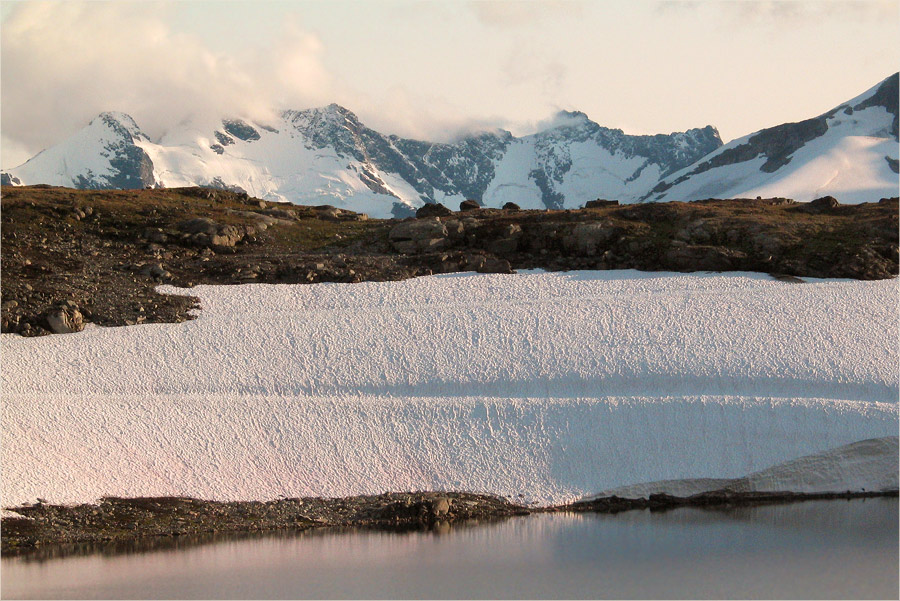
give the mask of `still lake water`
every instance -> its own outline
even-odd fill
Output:
[[[179,548],[112,554],[97,553],[56,559],[4,558],[0,564],[3,598],[520,598],[898,598],[898,502],[896,498],[847,501],[819,501],[786,505],[720,510],[684,508],[658,513],[635,511],[614,515],[539,515],[474,526],[454,527],[443,532],[393,533],[359,531],[282,534],[193,545],[179,542]]]

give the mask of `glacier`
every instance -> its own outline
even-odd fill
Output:
[[[386,283],[162,287],[162,293],[198,295],[202,308],[192,322],[89,329],[79,333],[38,338],[2,334],[2,504],[7,507],[41,498],[60,503],[89,502],[103,496],[184,495],[220,501],[367,494],[404,490],[466,490],[502,495],[519,502],[549,506],[617,489],[683,491],[689,482],[744,481],[755,490],[790,487],[797,492],[896,489],[898,412],[898,281],[811,280],[798,285],[755,273],[685,274],[626,271],[548,273],[533,271],[509,275],[453,274]]]

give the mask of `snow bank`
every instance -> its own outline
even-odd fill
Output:
[[[790,285],[759,274],[693,275],[626,271],[433,276],[403,282],[293,286],[198,287],[186,292],[201,297],[202,316],[189,323],[90,329],[78,334],[35,339],[3,335],[3,505],[43,499],[66,502],[93,500],[102,495],[183,494],[214,499],[252,499],[312,495],[334,496],[411,489],[463,489],[501,494],[539,503],[570,501],[603,490],[646,482],[700,478],[733,479],[791,460],[866,439],[897,436],[897,282],[820,281]]]
[[[617,496],[627,498],[643,498],[655,493],[664,492],[678,496],[688,496],[708,491],[725,490],[733,492],[763,492],[800,491],[812,493],[836,492],[844,490],[863,491],[877,491],[898,490],[898,438],[894,436],[861,441],[782,463],[738,479],[691,479],[653,482],[627,486],[601,492],[591,497]]]

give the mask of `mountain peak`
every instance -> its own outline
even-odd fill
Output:
[[[568,119],[585,121],[590,119],[584,112],[578,111],[561,110],[556,113],[556,118],[563,119]]]
[[[101,113],[90,122],[89,126],[104,125],[119,135],[133,139],[143,139],[147,137],[141,130],[133,118],[126,113],[115,111],[107,111]]]
[[[552,117],[546,129],[573,128],[582,127],[593,123],[584,112],[578,111],[560,110]]]
[[[340,120],[348,120],[354,123],[360,123],[357,115],[348,109],[336,103],[332,103],[320,109],[314,109],[319,111],[324,115],[328,117]]]

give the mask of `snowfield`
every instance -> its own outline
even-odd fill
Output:
[[[92,501],[104,495],[181,495],[224,500],[346,495],[422,489],[489,492],[539,504],[559,503],[611,490],[702,490],[722,481],[744,490],[839,491],[897,489],[898,377],[898,282],[818,281],[792,285],[757,273],[685,274],[609,271],[502,275],[457,274],[383,283],[209,287],[164,291],[200,296],[203,311],[190,323],[90,329],[76,334],[31,339],[2,335],[2,505],[9,506],[42,498],[57,502]]]

